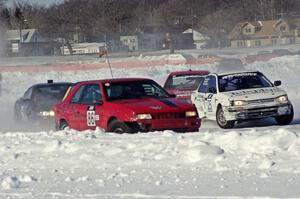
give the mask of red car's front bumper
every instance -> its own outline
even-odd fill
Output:
[[[167,119],[161,119],[141,120],[136,121],[139,125],[141,131],[147,131],[166,130],[172,130],[182,132],[193,132],[198,131],[201,125],[201,119],[200,119],[196,117],[191,117],[193,118]]]

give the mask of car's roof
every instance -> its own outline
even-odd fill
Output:
[[[154,81],[148,78],[115,78],[113,79],[105,79],[93,80],[81,81],[76,83],[76,84],[83,83],[107,83],[122,82],[138,81],[140,81],[149,80]]]
[[[72,85],[75,83],[67,82],[55,82],[51,83],[42,83],[34,84],[33,87],[40,87],[53,86],[68,85]]]
[[[218,76],[222,76],[231,75],[245,73],[261,73],[258,71],[250,71],[252,70],[247,71],[243,70],[245,71],[238,71],[227,73],[229,72],[225,73],[226,72],[220,73],[213,73],[216,74]]]
[[[183,75],[206,75],[210,73],[209,71],[205,70],[190,70],[186,71],[180,71],[172,72],[168,75],[170,76]]]

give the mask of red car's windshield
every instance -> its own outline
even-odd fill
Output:
[[[107,101],[118,100],[131,99],[150,98],[148,97],[159,98],[163,98],[170,97],[168,93],[161,88],[158,84],[153,81],[149,80],[143,80],[145,81],[140,81],[120,82],[104,83],[103,85],[104,91]]]
[[[185,90],[195,90],[201,84],[204,79],[204,77],[199,75],[178,75],[170,77],[169,77],[165,85],[165,89],[172,90],[172,89]]]

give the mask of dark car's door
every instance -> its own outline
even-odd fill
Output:
[[[34,87],[31,87],[27,89],[22,97],[17,100],[15,104],[15,115],[16,119],[27,120],[28,120],[30,116],[29,114],[34,111],[31,110],[33,105],[32,98],[32,94]]]

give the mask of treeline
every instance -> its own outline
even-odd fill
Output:
[[[12,7],[5,7],[4,0],[0,0],[1,13],[0,14],[2,24],[8,29],[30,28],[37,28],[44,35],[52,39],[63,38],[67,44],[73,40],[75,32],[82,35],[88,40],[103,40],[118,35],[142,34],[145,26],[161,27],[159,31],[171,32],[175,27],[186,26],[192,27],[203,32],[214,41],[216,45],[225,39],[236,22],[248,20],[262,20],[277,19],[281,17],[291,15],[296,16],[300,6],[300,0],[66,0],[62,3],[58,4],[54,4],[47,7],[28,3],[28,1],[16,1]]]

